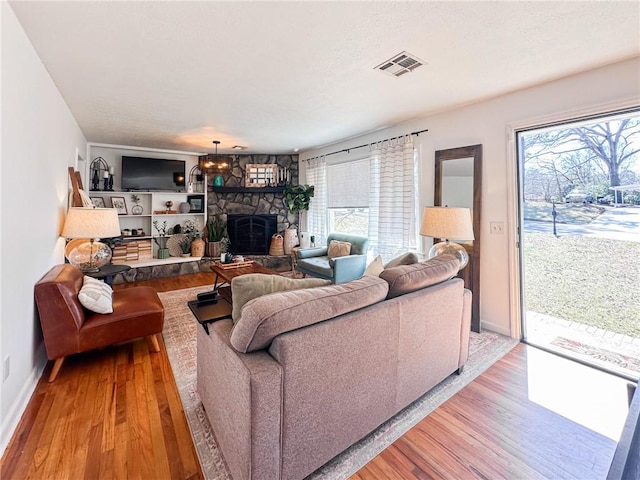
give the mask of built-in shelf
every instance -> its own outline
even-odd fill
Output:
[[[265,193],[283,193],[286,187],[285,186],[267,187],[217,187],[215,186],[211,188],[213,192],[224,193],[254,193],[258,194]]]

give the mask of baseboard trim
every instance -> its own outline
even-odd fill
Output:
[[[5,419],[0,427],[0,455],[3,456],[12,438],[14,433],[24,414],[47,364],[48,360],[45,354],[43,363],[34,369],[21,390],[16,400],[11,407]]]
[[[494,322],[481,321],[481,330],[489,330],[493,332],[501,334],[508,337],[512,337],[512,332],[507,328],[506,330],[503,326],[493,323]]]

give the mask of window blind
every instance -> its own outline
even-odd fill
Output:
[[[356,208],[369,207],[370,186],[369,159],[364,159],[336,164],[327,166],[327,208]]]

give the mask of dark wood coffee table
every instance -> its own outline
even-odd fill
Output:
[[[280,273],[269,269],[255,262],[242,262],[235,264],[223,264],[217,262],[211,267],[215,277],[212,291],[199,293],[196,300],[189,301],[188,305],[196,319],[203,327],[208,334],[208,324],[220,320],[231,317],[232,305],[232,301],[230,284],[233,278],[242,275],[258,273],[277,275]]]

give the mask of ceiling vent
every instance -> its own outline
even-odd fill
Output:
[[[398,77],[411,72],[417,68],[425,64],[425,63],[414,55],[404,51],[377,66],[374,68],[389,74]]]

